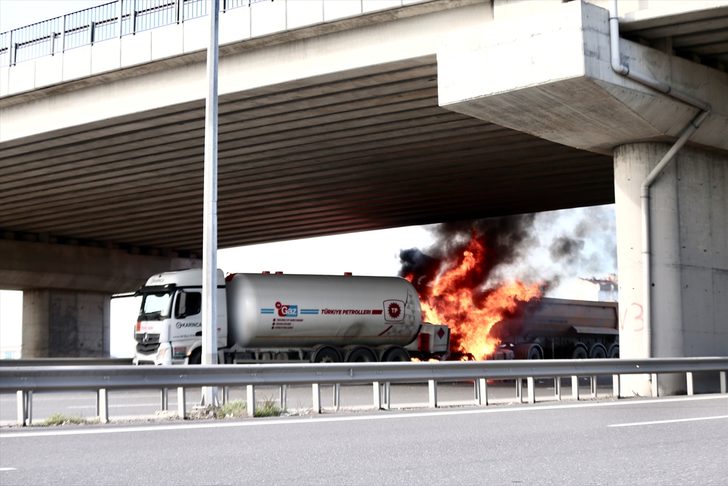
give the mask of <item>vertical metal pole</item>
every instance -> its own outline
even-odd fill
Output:
[[[571,376],[572,397],[573,399],[578,401],[579,399],[579,394],[578,377],[576,376]]]
[[[100,422],[105,424],[109,422],[108,401],[108,394],[106,389],[102,388],[97,391],[97,415]]]
[[[186,419],[186,404],[185,387],[177,387],[177,412],[180,419]]]
[[[136,0],[132,0],[131,22],[131,33],[134,34],[136,33],[136,27],[137,11]]]
[[[61,53],[65,53],[65,47],[66,27],[66,16],[65,14],[62,18],[61,42]]]
[[[652,373],[651,376],[651,394],[653,398],[657,398],[659,394],[658,387],[658,377],[657,373]]]
[[[722,394],[726,394],[727,390],[726,381],[726,372],[724,371],[720,371],[720,393]]]
[[[166,387],[161,389],[161,401],[160,405],[162,411],[167,411],[169,408],[169,404],[168,399],[169,401],[168,392],[168,387],[167,389]]]
[[[391,383],[386,381],[383,385],[383,389],[384,409],[388,411],[391,407],[390,393],[391,389]]]
[[[519,403],[523,403],[523,383],[521,378],[516,379],[516,394],[517,398],[519,401]]]
[[[477,388],[478,392],[477,397],[478,401],[478,405],[484,406],[488,406],[487,387],[487,382],[486,378],[481,378],[477,380]]]
[[[380,383],[381,382],[375,381],[372,383],[373,397],[373,405],[375,410],[380,410],[382,407],[382,401]]]
[[[280,403],[280,407],[282,411],[285,411],[287,407],[287,385],[281,385],[280,388],[280,397],[279,401]]]
[[[16,414],[17,424],[20,426],[26,426],[26,399],[25,392],[19,389],[16,393]]]
[[[212,0],[210,16],[210,36],[207,54],[207,69],[208,91],[206,103],[204,161],[203,242],[202,317],[202,365],[216,364],[217,352],[217,204],[218,88],[218,54],[219,0]],[[203,387],[203,404],[213,406],[217,404],[217,387]]]
[[[438,404],[437,399],[437,382],[434,380],[428,380],[428,399],[429,408],[437,408]]]
[[[256,405],[254,385],[250,384],[246,386],[246,403],[247,415],[251,417],[255,417],[255,409]]]
[[[590,379],[590,386],[591,398],[595,399],[597,396],[597,376],[591,376]]]
[[[692,396],[694,394],[693,383],[693,373],[691,372],[686,372],[686,376],[687,394],[688,396]]]
[[[556,399],[556,400],[561,401],[562,397],[561,384],[561,376],[554,378],[554,395]]]
[[[340,384],[338,383],[333,385],[333,403],[335,411],[339,411],[340,409]]]
[[[320,414],[322,410],[321,403],[320,385],[317,382],[312,385],[312,403],[313,413]]]
[[[534,377],[527,377],[528,399],[528,403],[531,404],[535,403],[535,382]]]
[[[123,34],[123,0],[118,0],[117,5],[117,16],[118,20],[117,33],[117,38],[121,38]]]
[[[618,374],[614,374],[613,376],[612,374],[613,388],[613,398],[618,399],[620,398],[620,375]]]
[[[27,425],[32,425],[33,419],[33,391],[29,389],[26,393],[26,409],[25,416],[26,414]]]

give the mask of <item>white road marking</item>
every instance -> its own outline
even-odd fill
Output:
[[[401,413],[327,417],[315,416],[291,418],[254,419],[256,420],[228,422],[205,422],[158,425],[111,427],[100,427],[92,426],[70,429],[33,431],[29,432],[22,432],[0,433],[0,439],[9,439],[56,436],[87,435],[186,430],[218,428],[230,428],[272,426],[288,426],[296,424],[314,424],[324,422],[344,422],[405,419],[414,418],[480,414],[517,413],[524,413],[548,410],[561,410],[573,408],[595,408],[615,406],[625,406],[654,405],[678,402],[709,400],[728,400],[726,396],[705,395],[685,397],[650,399],[635,401],[620,401],[540,406],[537,405],[513,408],[482,408],[463,410],[447,410]]]
[[[638,426],[651,425],[664,424],[688,422],[724,419],[728,419],[728,415],[724,415],[720,416],[700,417],[678,419],[664,420],[655,421],[639,422],[616,424],[611,424],[607,427],[625,427]]]
[[[17,468],[9,467],[0,467],[0,472],[14,471],[18,469]]]

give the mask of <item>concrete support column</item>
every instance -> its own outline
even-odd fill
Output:
[[[23,291],[23,333],[21,358],[50,357],[108,357],[110,350],[110,294],[84,291],[49,289],[35,289]]]
[[[728,156],[721,152],[712,152],[691,147],[683,148],[655,181],[650,192],[652,255],[652,281],[649,289],[643,288],[641,234],[640,185],[671,145],[659,143],[634,143],[617,147],[614,153],[618,259],[620,320],[620,356],[627,358],[697,356],[728,355],[728,251]],[[649,376],[622,378],[622,395],[650,395]],[[684,379],[666,377],[659,382],[660,395],[684,391]],[[650,290],[652,297],[650,333],[644,320],[644,294]],[[707,382],[695,387],[715,388]]]

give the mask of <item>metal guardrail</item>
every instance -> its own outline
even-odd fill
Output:
[[[652,374],[652,396],[658,396],[658,374],[684,372],[688,396],[693,394],[693,372],[719,372],[720,393],[726,394],[726,373],[728,369],[728,357],[708,357],[704,358],[657,358],[644,360],[606,359],[576,360],[526,360],[471,362],[417,363],[274,364],[168,367],[132,366],[58,366],[0,367],[0,391],[17,393],[18,425],[26,425],[32,421],[32,392],[52,391],[95,390],[97,394],[97,411],[101,422],[108,423],[108,390],[153,388],[162,390],[162,409],[167,410],[167,388],[177,388],[178,416],[185,417],[185,387],[219,386],[224,388],[223,399],[227,396],[227,386],[246,386],[247,412],[252,417],[255,412],[255,385],[281,385],[281,404],[284,409],[286,385],[307,384],[312,386],[313,412],[321,413],[320,384],[334,384],[334,405],[338,408],[338,389],[341,384],[373,384],[373,408],[389,408],[389,384],[428,382],[428,404],[430,408],[437,408],[437,381],[473,381],[475,386],[475,403],[484,406],[488,404],[487,379],[516,379],[518,397],[523,401],[522,382],[526,378],[528,403],[535,403],[534,382],[536,378],[555,378],[556,399],[561,399],[561,377],[571,377],[572,399],[579,400],[578,377],[590,377],[592,396],[596,396],[596,377],[612,375],[614,397],[620,397],[620,375]]]
[[[164,26],[182,22],[207,15],[208,0],[118,0],[0,33],[0,66],[12,66],[17,63],[45,56],[59,54],[71,49]],[[236,8],[270,0],[220,0],[221,13]]]

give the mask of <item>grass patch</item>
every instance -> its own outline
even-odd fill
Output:
[[[240,400],[236,400],[224,404],[216,408],[214,414],[216,418],[231,418],[242,417],[246,415],[246,403]]]
[[[90,419],[79,416],[70,416],[59,413],[55,413],[46,418],[41,425],[46,426],[78,425],[87,424],[93,424],[99,422],[98,418],[92,418]]]
[[[261,404],[257,404],[255,412],[255,417],[266,417],[279,416],[283,413],[281,409],[272,399],[267,399]]]
[[[232,418],[247,417],[247,412],[246,403],[241,400],[235,400],[213,408],[209,414],[215,418]],[[271,399],[267,399],[261,403],[258,403],[255,410],[254,417],[265,417],[280,416],[282,412],[281,408]]]

